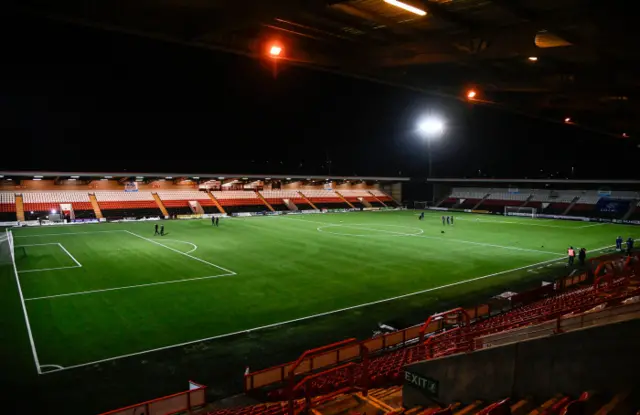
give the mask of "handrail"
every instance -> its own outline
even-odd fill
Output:
[[[328,370],[306,376],[291,388],[288,403],[288,415],[295,415],[295,405],[294,407],[295,392],[303,386],[305,387],[305,403],[304,408],[307,412],[311,407],[312,403],[311,396],[311,389],[305,385],[310,381],[319,377],[328,375],[331,373],[345,369],[349,369],[349,375],[350,385],[337,391],[327,394],[324,398],[336,396],[338,394],[350,391],[354,388],[355,380],[353,370],[358,366],[355,362],[351,362],[337,366]]]
[[[420,330],[420,336],[419,338],[421,343],[423,341],[425,332],[427,328],[431,323],[431,322],[448,316],[454,314],[463,315],[467,324],[463,326],[468,328],[470,324],[470,318],[468,314],[465,309],[459,307],[454,309],[439,313],[429,316],[423,325]]]

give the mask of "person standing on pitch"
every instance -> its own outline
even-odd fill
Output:
[[[155,231],[154,236],[159,234],[158,229],[158,225],[156,222],[155,227]]]
[[[215,226],[216,224],[216,217],[214,216],[211,217],[212,222],[212,226]]]
[[[446,218],[447,225],[451,224],[450,223],[450,218],[448,215]]]
[[[634,241],[630,236],[626,242],[627,250],[627,255],[631,255],[631,251],[633,250]]]
[[[442,216],[442,224],[445,225],[445,216]]]
[[[454,223],[454,218],[455,217],[451,216],[451,225],[455,224]]]
[[[161,225],[160,230],[160,235],[163,236],[164,236],[164,225]]]
[[[419,215],[419,220],[423,220],[424,218],[424,212],[421,212],[420,217]]]
[[[575,255],[576,255],[575,250],[571,245],[568,250],[568,262],[567,266],[572,266],[574,265]]]
[[[580,267],[584,267],[585,263],[586,255],[586,250],[584,247],[579,250],[578,259],[579,257],[579,263]]]
[[[616,239],[616,250],[618,251],[622,251],[622,247],[623,239],[621,236],[618,236]]]

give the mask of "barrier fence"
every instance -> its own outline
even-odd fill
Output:
[[[317,370],[329,368],[338,364],[343,364],[360,357],[362,348],[366,349],[370,353],[375,353],[391,347],[403,347],[420,339],[422,331],[425,336],[442,329],[447,322],[443,320],[438,320],[420,325],[411,327],[359,342],[354,339],[347,340],[347,344],[339,346],[328,351],[304,357],[300,362],[291,362],[245,374],[244,387],[246,392],[266,386],[283,382],[288,379],[290,372],[293,368],[295,376],[308,374]],[[486,303],[475,307],[464,310],[471,320],[490,315],[490,307]]]
[[[191,411],[206,404],[205,394],[206,386],[198,384],[189,380],[189,390],[166,396],[104,413],[100,415],[168,415]]]

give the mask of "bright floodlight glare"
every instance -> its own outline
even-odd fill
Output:
[[[529,61],[534,62],[538,61],[538,57],[534,56],[530,56],[528,59]]]
[[[564,120],[565,123],[569,123],[571,122],[571,118],[570,117],[566,117]]]
[[[410,12],[421,16],[425,16],[426,12],[425,11],[397,0],[384,0],[385,2],[389,4],[403,9]]]
[[[442,120],[435,118],[427,118],[419,123],[418,127],[421,133],[427,136],[436,136],[441,135],[444,131],[444,124]]]
[[[469,90],[467,94],[467,98],[470,99],[472,99],[476,97],[477,93],[475,90]]]
[[[274,45],[272,47],[271,45],[270,52],[269,50],[270,55],[276,57],[280,55],[282,51],[282,49],[280,46]]]
[[[56,214],[57,213],[56,209],[52,209],[51,212],[52,214]]]

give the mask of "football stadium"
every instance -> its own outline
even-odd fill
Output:
[[[54,415],[640,415],[640,169],[640,50],[630,1],[521,0],[184,0],[178,1],[8,0],[0,13],[0,138],[0,414]]]
[[[1,195],[4,227],[1,249],[5,313],[22,317],[28,341],[16,337],[8,347],[20,352],[40,378],[65,379],[108,371],[135,376],[136,365],[182,365],[180,372],[202,359],[217,361],[223,356],[238,366],[217,363],[178,398],[160,397],[116,413],[135,413],[182,405],[186,396],[194,395],[189,410],[207,404],[206,385],[225,383],[229,392],[239,383],[248,396],[270,402],[238,409],[239,413],[288,412],[285,402],[302,407],[327,405],[350,391],[358,391],[357,404],[395,408],[400,388],[380,389],[403,382],[403,365],[545,335],[566,323],[569,330],[602,324],[585,316],[601,311],[603,321],[629,319],[637,313],[637,257],[624,255],[628,240],[637,238],[637,193],[619,190],[553,190],[464,186],[465,181],[438,184],[438,203],[414,202],[409,208],[401,203],[404,178],[338,178],[178,177],[139,173],[118,178],[117,173],[6,173]],[[259,363],[243,360],[248,350],[257,347],[262,351]],[[585,248],[588,258],[567,259],[567,251]],[[362,393],[369,386],[380,396],[370,403]],[[283,363],[300,355],[295,372]],[[570,403],[568,396],[553,398],[553,404]],[[298,383],[289,391],[290,373]],[[231,409],[220,409],[211,413],[236,413]],[[7,189],[19,182],[21,191]],[[617,246],[619,233],[625,246]]]

